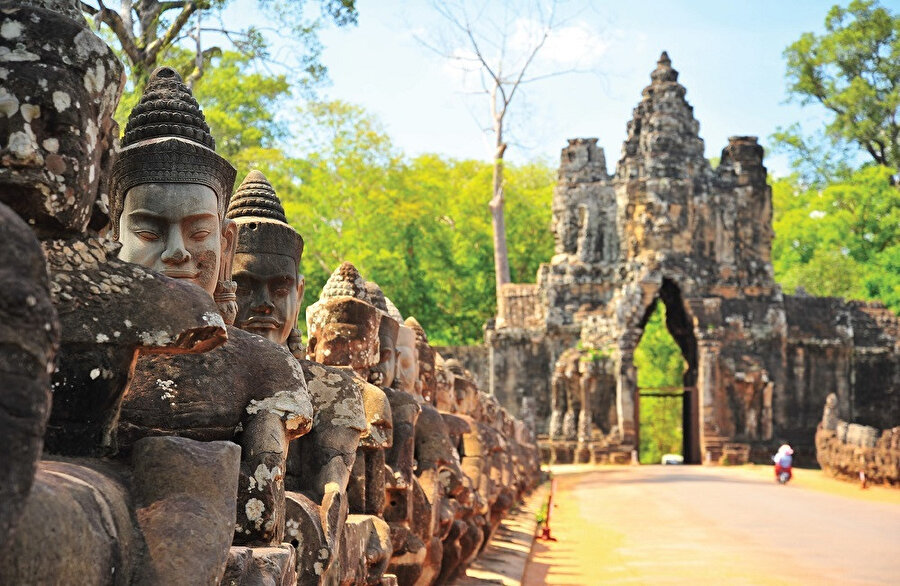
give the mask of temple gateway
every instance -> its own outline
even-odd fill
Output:
[[[558,461],[607,461],[628,458],[638,444],[641,420],[634,351],[658,302],[666,305],[666,326],[683,354],[683,432],[685,462],[743,461],[771,450],[773,442],[786,441],[809,454],[827,395],[835,392],[840,418],[884,429],[900,421],[900,378],[897,317],[881,304],[784,294],[774,279],[772,263],[772,199],[761,147],[754,136],[731,136],[715,169],[705,157],[699,126],[667,54],[663,52],[634,112],[614,175],[608,175],[604,153],[594,138],[571,140],[562,150],[559,178],[551,207],[555,255],[539,268],[535,284],[506,284],[496,318],[486,326],[485,349],[454,349],[506,408],[535,417],[538,431],[546,436],[542,454]]]

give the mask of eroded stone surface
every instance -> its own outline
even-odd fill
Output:
[[[50,374],[54,368],[54,359],[59,337],[59,323],[51,299],[46,265],[38,242],[28,225],[6,206],[0,203],[0,424],[1,444],[7,446],[0,470],[0,550],[14,528],[30,489],[42,449],[45,426],[50,410]]]

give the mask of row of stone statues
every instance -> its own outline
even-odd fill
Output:
[[[304,240],[288,223],[277,195],[262,173],[252,170],[232,196],[236,170],[218,154],[198,102],[172,68],[154,70],[116,148],[117,128],[112,118],[123,84],[122,67],[111,50],[87,28],[76,2],[69,0],[0,0],[0,431],[0,583],[167,584],[429,584],[450,582],[475,558],[516,500],[536,483],[539,464],[533,433],[477,388],[460,364],[437,355],[416,319],[405,319],[374,282],[367,282],[349,262],[338,267],[306,315],[309,342],[305,349],[295,327],[305,287],[299,269]]]
[[[864,488],[868,483],[900,486],[900,426],[882,430],[869,426],[845,422],[838,418],[838,396],[831,392],[826,399],[822,419],[819,424],[815,435],[816,459],[822,470],[831,476],[848,480],[861,480]]]

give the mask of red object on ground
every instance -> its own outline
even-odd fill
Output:
[[[789,481],[792,477],[792,467],[783,467],[779,464],[775,464],[775,476],[777,480],[782,472],[787,472]]]
[[[550,525],[553,507],[553,496],[556,489],[556,478],[551,479],[550,493],[548,497],[547,506],[547,514],[541,528],[541,533],[537,537],[537,539],[548,541],[556,541],[556,538],[552,537]]]

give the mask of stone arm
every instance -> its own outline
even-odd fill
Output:
[[[332,429],[320,439],[316,446],[321,464],[315,476],[315,491],[321,494],[320,511],[323,531],[329,547],[334,551],[341,537],[341,533],[348,511],[348,503],[346,493],[352,467],[356,458],[356,446],[359,441],[360,431],[347,427],[337,427]]]
[[[279,544],[283,540],[284,517],[284,480],[285,458],[288,443],[284,426],[279,416],[264,409],[248,416],[243,424],[244,429],[239,442],[242,448],[239,481],[236,530],[234,542],[238,545],[266,546]]]
[[[242,422],[243,428],[239,441],[242,448],[235,541],[239,545],[266,546],[279,544],[283,540],[285,521],[285,492],[284,481],[289,440],[305,435],[312,427],[312,407],[305,393],[281,392],[261,401],[252,401]]]

